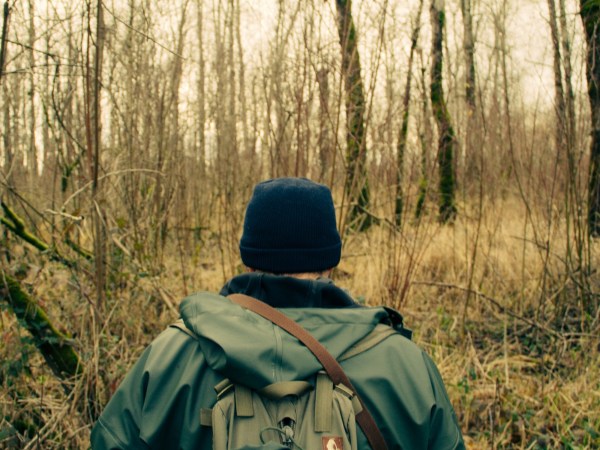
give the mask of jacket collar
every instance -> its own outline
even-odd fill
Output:
[[[346,292],[338,287],[329,278],[319,278],[315,280],[300,279],[288,276],[276,275],[255,272],[238,275],[227,282],[219,293],[224,296],[234,293],[242,293],[256,298],[276,308],[301,308],[306,307],[329,308],[352,308],[361,307]]]

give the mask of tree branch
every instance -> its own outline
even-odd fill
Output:
[[[49,253],[49,258],[54,261],[59,262],[70,268],[78,266],[76,262],[62,256],[56,249],[51,247],[41,239],[26,229],[24,221],[15,214],[8,205],[3,202],[0,202],[1,206],[5,213],[6,217],[0,217],[0,222],[4,225],[16,235],[36,248],[41,251]],[[86,255],[81,252],[82,256],[86,257]]]
[[[4,271],[0,269],[0,300],[7,302],[21,323],[32,335],[36,346],[56,376],[64,380],[82,373],[79,354],[74,349],[73,342],[70,338],[56,329],[43,309],[26,293],[18,282]]]

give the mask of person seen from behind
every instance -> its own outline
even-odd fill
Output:
[[[243,408],[237,386],[245,386],[250,395],[251,411],[257,411],[257,393],[264,396],[269,386],[305,386],[314,393],[320,364],[303,344],[274,324],[237,304],[227,296],[244,293],[279,310],[306,329],[338,360],[383,436],[388,449],[465,449],[461,431],[440,374],[431,358],[410,340],[398,313],[388,308],[362,306],[328,278],[340,261],[342,244],[337,228],[332,194],[326,186],[302,178],[277,178],[257,184],[247,207],[240,245],[241,258],[248,271],[229,280],[218,294],[203,292],[186,297],[180,305],[181,321],[165,330],[147,348],[119,386],[92,430],[91,445],[93,450],[132,449],[214,449],[218,448],[269,449],[302,448],[306,450],[371,449],[362,429],[353,425],[353,414],[344,415],[342,426],[349,436],[320,433],[317,447],[303,447],[296,437],[299,433],[318,434],[315,427],[301,422],[317,420],[308,405],[298,412],[303,394],[285,395],[287,416],[295,418],[269,427],[252,425],[258,436],[236,436],[232,421],[248,420],[252,424],[259,424],[257,417],[234,418]],[[230,387],[222,388],[225,379],[227,386],[235,386],[234,408],[222,417],[215,415],[217,401]],[[223,436],[217,436],[216,422],[228,421]],[[326,409],[329,415],[337,415],[337,409],[328,402]],[[274,431],[270,440],[265,438],[267,429]],[[324,401],[316,392],[314,403]]]

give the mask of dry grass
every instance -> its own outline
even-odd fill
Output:
[[[565,223],[556,218],[530,217],[517,201],[496,201],[480,211],[463,214],[453,227],[441,227],[432,219],[406,225],[400,235],[384,225],[346,239],[343,260],[335,275],[339,285],[370,304],[384,303],[400,308],[418,343],[432,355],[442,373],[462,427],[469,448],[600,448],[600,364],[597,317],[581,318],[579,297],[583,291],[565,255],[568,244]],[[178,299],[195,290],[217,290],[236,268],[227,263],[236,247],[222,245],[217,234],[200,241],[186,241],[185,254],[167,258],[163,268],[142,268],[138,265],[123,263],[111,284],[111,295],[102,311],[92,308],[94,292],[91,277],[46,262],[41,255],[26,253],[14,241],[13,260],[29,264],[24,282],[61,328],[72,333],[85,363],[85,374],[67,394],[54,377],[9,309],[0,311],[1,388],[0,393],[0,448],[87,448],[91,422],[130,366],[153,337],[174,319]],[[598,275],[592,271],[586,277],[591,298],[597,298]],[[590,250],[592,267],[596,267],[599,251],[596,244]]]

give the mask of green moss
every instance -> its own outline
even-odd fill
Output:
[[[63,379],[71,377],[81,373],[80,359],[68,337],[56,329],[43,309],[25,292],[17,281],[4,272],[0,270],[0,300],[7,302],[24,328],[28,330],[32,336],[35,345],[39,350],[52,370],[59,378]]]

